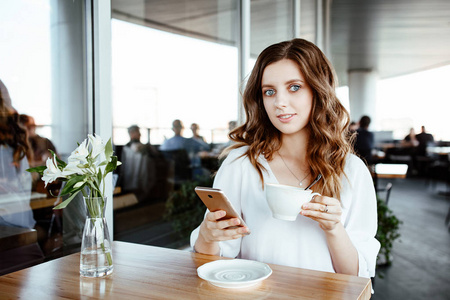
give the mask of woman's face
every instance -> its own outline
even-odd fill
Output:
[[[285,59],[268,65],[263,72],[262,83],[262,91],[264,107],[272,124],[283,134],[290,135],[302,132],[307,132],[306,128],[308,124],[311,112],[313,100],[313,92],[311,88],[305,80],[303,75],[296,63],[291,60]]]

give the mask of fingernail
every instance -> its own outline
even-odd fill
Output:
[[[308,209],[308,207],[309,209],[308,204],[305,204],[301,207],[304,209]]]

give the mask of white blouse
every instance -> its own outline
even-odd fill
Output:
[[[319,223],[300,214],[295,221],[284,221],[273,218],[265,198],[265,194],[257,171],[246,156],[240,156],[247,151],[248,147],[241,147],[230,152],[220,168],[215,178],[214,187],[222,189],[232,203],[234,207],[242,216],[252,234],[235,240],[220,242],[221,255],[227,257],[248,259],[263,262],[335,273],[323,230],[319,227]],[[343,176],[342,181],[341,200],[342,212],[341,221],[353,244],[357,250],[359,259],[359,276],[372,278],[375,274],[376,259],[381,245],[375,238],[377,227],[377,210],[376,197],[373,182],[367,167],[356,155],[349,155],[344,170],[347,177]],[[266,159],[261,155],[258,160],[268,172],[263,172],[265,183],[278,183]],[[191,233],[191,246],[193,247],[199,233],[199,226]]]

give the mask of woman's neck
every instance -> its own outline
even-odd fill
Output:
[[[282,154],[282,155],[287,157],[294,158],[298,161],[305,162],[306,160],[308,146],[309,138],[309,134],[303,131],[295,134],[287,135],[283,134],[281,141],[281,146],[279,150]]]

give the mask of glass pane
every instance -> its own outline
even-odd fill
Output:
[[[262,50],[272,44],[293,38],[293,32],[292,28],[293,22],[293,4],[292,0],[253,0],[251,3],[251,43],[250,52],[252,57],[257,57]]]
[[[301,0],[300,13],[300,38],[305,39],[314,43],[316,38],[316,0]]]
[[[67,209],[56,211],[51,208],[62,199],[58,196],[62,183],[57,181],[49,184],[50,192],[36,173],[31,174],[25,171],[28,167],[42,166],[50,155],[49,149],[55,151],[60,158],[65,160],[87,134],[86,66],[84,13],[85,7],[83,1],[16,0],[18,1],[3,1],[0,12],[0,78],[1,82],[0,109],[0,275],[50,259],[77,251],[84,222],[84,209],[81,202],[75,201]]]
[[[188,243],[187,237],[191,230],[199,224],[205,210],[203,205],[194,193],[193,188],[196,184],[211,185],[211,175],[218,168],[218,154],[227,142],[228,124],[237,118],[238,97],[236,31],[236,1],[139,1],[113,0],[112,5],[112,65],[113,107],[113,140],[123,165],[119,169],[118,187],[114,199],[114,234],[116,240],[120,240],[169,247],[182,247]],[[201,138],[194,139],[192,128],[193,123],[198,134]],[[183,195],[182,188],[190,192]]]

